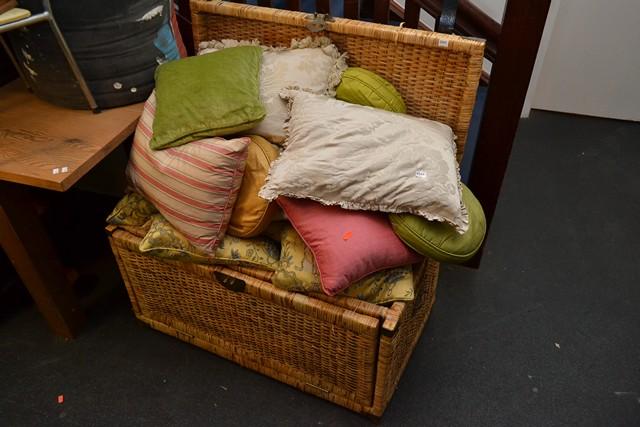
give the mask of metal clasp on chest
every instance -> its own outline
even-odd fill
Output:
[[[315,13],[312,15],[308,15],[307,18],[309,21],[306,27],[308,30],[315,33],[320,32],[325,30],[328,22],[333,22],[334,18],[328,14],[323,14]]]

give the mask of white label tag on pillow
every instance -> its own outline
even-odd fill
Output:
[[[418,169],[415,174],[415,175],[417,178],[426,179],[427,175],[426,171],[422,169]]]

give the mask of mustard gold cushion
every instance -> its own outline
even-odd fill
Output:
[[[20,8],[12,8],[3,13],[0,13],[0,25],[10,23],[30,17],[32,13],[28,10]]]
[[[399,113],[406,113],[406,106],[401,96],[394,86],[382,77],[371,71],[358,67],[349,67],[343,72],[341,82],[336,89],[336,99],[355,104],[369,106]]]
[[[249,136],[251,142],[248,146],[248,152],[243,179],[231,216],[227,231],[227,233],[237,237],[252,237],[260,234],[272,221],[278,213],[279,208],[276,203],[272,203],[259,197],[258,193],[267,178],[271,164],[280,154],[279,149],[260,136]]]
[[[194,246],[160,214],[156,214],[152,218],[149,230],[139,244],[140,252],[162,258],[202,264],[221,264],[250,266],[273,271],[277,268],[280,252],[277,244],[269,239],[263,238],[242,239],[227,235],[223,238],[212,256]]]
[[[313,292],[322,293],[319,273],[311,251],[291,225],[279,225],[281,252],[280,260],[272,280],[273,284],[279,288],[294,292]],[[414,299],[413,275],[411,266],[403,266],[374,273],[352,284],[338,295],[353,297],[375,304],[381,304],[396,301],[409,301]]]

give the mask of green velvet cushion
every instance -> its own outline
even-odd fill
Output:
[[[390,214],[389,217],[395,232],[405,243],[417,252],[441,262],[460,263],[468,260],[477,252],[483,241],[486,231],[486,221],[483,210],[479,202],[467,187],[462,183],[462,196],[469,215],[469,228],[464,234],[460,234],[450,225],[440,222],[429,221],[421,217],[409,214]]]
[[[406,106],[401,96],[391,83],[375,73],[359,67],[350,67],[342,75],[342,79],[340,84],[336,90],[336,98],[343,101],[355,104],[364,105],[400,113],[406,113]]]
[[[156,69],[156,94],[157,104],[150,146],[153,150],[177,146],[202,138],[233,134],[249,129],[257,124],[265,115],[265,109],[259,97],[259,74],[262,55],[262,49],[256,46],[243,46],[194,57],[190,57],[163,64]]]

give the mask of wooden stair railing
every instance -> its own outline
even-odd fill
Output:
[[[482,38],[486,40],[485,57],[492,62],[495,60],[497,51],[496,46],[501,34],[501,25],[468,0],[458,0],[455,21],[454,33],[466,36]],[[414,28],[419,28],[419,13],[422,8],[430,15],[434,17],[439,17],[442,13],[443,0],[406,0],[403,18],[407,27]],[[400,12],[401,8],[395,8],[396,13]]]
[[[507,0],[502,26],[468,0],[458,0],[457,14],[453,32],[465,36],[478,37],[486,39],[485,57],[493,63],[490,76],[484,76],[488,89],[468,183],[484,208],[489,228],[491,224],[497,205],[500,192],[519,122],[551,0]],[[396,6],[392,9],[396,15],[403,17],[406,26],[416,28],[421,27],[420,12],[423,9],[434,18],[442,15],[443,6],[448,0],[405,0],[405,10]],[[478,267],[482,256],[482,250],[468,265]]]
[[[508,0],[497,46],[497,54],[492,67],[490,82],[468,182],[469,186],[483,206],[487,220],[488,233],[492,222],[516,133],[544,28],[551,0]],[[481,250],[469,265],[478,267],[482,256]]]

